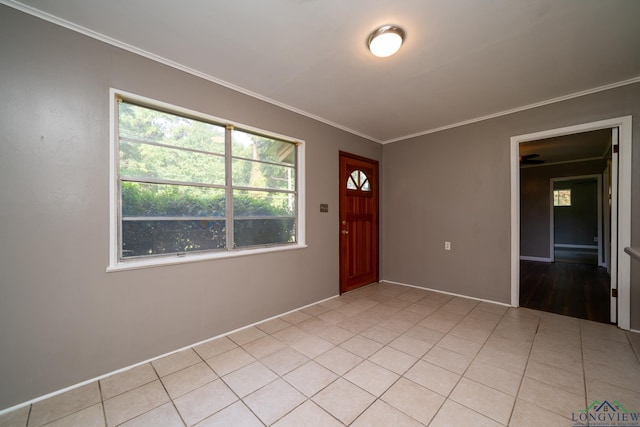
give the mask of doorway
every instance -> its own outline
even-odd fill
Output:
[[[378,173],[378,162],[348,153],[340,152],[339,157],[339,222],[340,243],[339,248],[340,270],[340,294],[371,283],[377,282],[379,278],[379,239],[378,206],[379,196]]]
[[[515,136],[511,138],[511,287],[511,304],[516,307],[520,305],[520,254],[521,242],[520,203],[521,199],[520,178],[520,144],[537,140],[605,129],[611,129],[617,140],[616,154],[611,166],[612,178],[610,252],[607,256],[610,260],[611,284],[612,291],[609,297],[612,322],[617,323],[620,328],[629,330],[630,326],[630,260],[622,255],[624,247],[630,245],[631,213],[631,138],[632,120],[630,116],[618,118]]]

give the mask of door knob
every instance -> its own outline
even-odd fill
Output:
[[[342,232],[341,230],[342,234],[347,235],[348,234],[348,230],[342,230]]]

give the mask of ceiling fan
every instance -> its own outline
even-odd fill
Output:
[[[520,163],[520,165],[535,165],[544,163],[546,161],[539,159],[535,159],[541,155],[537,154],[528,154],[526,155],[522,155],[519,157]]]

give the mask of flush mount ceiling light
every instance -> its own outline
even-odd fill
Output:
[[[370,51],[377,57],[387,57],[393,55],[400,49],[405,37],[405,33],[403,29],[394,25],[385,25],[378,28],[370,34],[367,40],[367,45]]]

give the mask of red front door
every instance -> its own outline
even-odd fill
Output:
[[[379,195],[378,178],[378,162],[351,154],[340,152],[340,222],[339,226],[340,240],[340,292],[343,293],[364,285],[377,282],[379,278],[378,239],[378,199]]]

